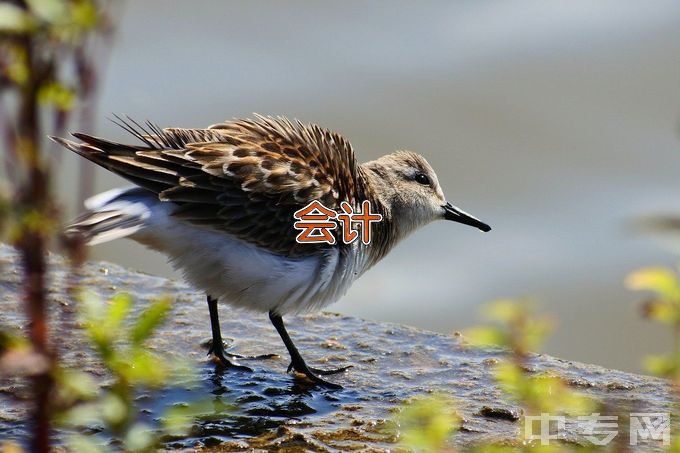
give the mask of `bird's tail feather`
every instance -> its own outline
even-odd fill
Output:
[[[64,233],[68,236],[78,236],[91,246],[131,235],[143,229],[150,214],[150,209],[153,204],[158,202],[158,196],[152,192],[141,188],[125,188],[123,189],[114,189],[97,195],[87,200],[84,204],[88,210],[67,227]]]

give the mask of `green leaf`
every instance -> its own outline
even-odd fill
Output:
[[[32,348],[31,344],[28,339],[19,335],[18,332],[11,331],[4,328],[0,328],[0,350],[4,350],[23,349],[28,350]]]
[[[474,346],[507,346],[507,339],[505,334],[499,329],[491,327],[474,327],[463,332],[464,339]]]
[[[166,318],[171,307],[171,300],[168,298],[162,298],[153,303],[142,312],[133,328],[131,329],[130,339],[134,345],[139,345],[148,339],[152,335],[154,331]]]
[[[123,400],[119,397],[113,394],[108,394],[102,398],[100,408],[102,418],[110,425],[117,425],[123,422],[127,416],[128,412],[128,408]]]
[[[67,111],[71,110],[75,101],[76,95],[73,89],[67,87],[55,81],[51,81],[41,86],[38,92],[38,99],[41,104],[48,104],[53,106],[58,110],[63,111]]]
[[[588,413],[594,408],[592,400],[569,389],[561,378],[554,376],[538,376],[528,380],[533,390],[536,406],[543,412],[556,412],[577,415]]]
[[[63,393],[65,398],[77,400],[84,399],[92,399],[97,395],[99,388],[91,375],[84,372],[67,369],[59,369],[54,376],[57,383],[59,384],[58,389],[60,393]]]
[[[560,402],[561,410],[570,415],[577,416],[592,413],[597,407],[597,403],[591,398],[586,395],[571,391],[570,389],[563,384],[563,388],[564,390],[561,396]]]
[[[149,450],[156,442],[156,437],[151,427],[142,423],[135,423],[128,431],[125,437],[125,442],[126,451],[140,451]]]
[[[111,348],[111,341],[110,337],[114,334],[108,330],[104,324],[103,320],[105,317],[105,306],[97,296],[90,292],[81,292],[79,299],[80,299],[79,314],[87,334],[90,338],[100,356],[104,357],[109,355]]]
[[[521,369],[511,362],[501,361],[495,367],[495,376],[501,388],[516,399],[520,399],[520,391],[523,385],[523,374]]]
[[[101,425],[105,422],[102,417],[101,405],[97,402],[91,403],[82,403],[75,406],[61,415],[57,420],[59,424],[69,427],[91,427],[95,425]]]
[[[67,15],[67,11],[66,7],[68,2],[57,0],[27,0],[28,5],[35,16],[44,21],[50,23],[63,22]]]
[[[524,312],[526,312],[525,302],[520,302],[509,299],[502,299],[500,300],[492,301],[484,306],[483,312],[487,318],[504,323],[508,323],[514,320]]]
[[[220,417],[224,417],[224,411],[216,411],[214,402],[209,400],[204,400],[187,404],[178,404],[165,411],[161,420],[163,428],[168,435],[176,437],[181,437],[187,435],[197,419],[208,419]],[[229,407],[228,410],[236,410],[235,408]]]
[[[125,293],[121,293],[114,295],[108,304],[108,310],[106,316],[105,322],[109,328],[116,330],[119,329],[130,311],[132,303],[132,300],[129,294]]]
[[[671,440],[671,444],[670,446],[666,451],[669,453],[679,453],[680,451],[680,440],[677,436]]]
[[[97,295],[90,291],[81,291],[78,296],[79,308],[79,314],[81,317],[83,322],[96,321],[100,320],[103,316],[104,312],[104,306]]]
[[[29,80],[30,70],[28,60],[25,50],[17,46],[12,46],[8,45],[3,49],[7,51],[7,66],[5,69],[5,73],[12,82],[20,86],[25,84]]]
[[[652,291],[664,298],[677,299],[680,295],[680,288],[678,281],[674,272],[667,268],[659,267],[649,267],[630,273],[625,282],[628,288],[634,290],[647,290]]]
[[[200,379],[195,365],[184,358],[169,358],[166,354],[163,358],[163,362],[167,365],[172,375],[172,381],[174,386],[190,389],[200,386]]]
[[[680,317],[680,307],[668,300],[651,300],[645,302],[642,307],[644,316],[647,318],[667,324],[673,324],[677,322]]]
[[[16,34],[28,32],[32,28],[33,24],[32,17],[21,8],[12,4],[6,3],[0,3],[0,33]]]
[[[460,418],[455,412],[453,403],[449,397],[443,394],[437,394],[414,400],[404,408],[397,418],[402,445],[409,449],[429,451],[441,451],[447,442],[450,435],[460,427]]]
[[[123,293],[115,295],[105,306],[97,297],[89,293],[85,293],[81,296],[82,310],[82,315],[84,319],[86,331],[94,343],[100,356],[107,362],[112,361],[115,354],[114,342],[120,335],[122,328],[122,324],[130,310],[132,302],[130,296]]]
[[[82,29],[94,28],[99,22],[99,16],[96,5],[94,2],[87,0],[79,0],[81,1],[72,2],[71,15],[73,22]]]
[[[79,434],[74,434],[69,436],[66,443],[68,446],[68,451],[83,453],[100,453],[106,451],[102,445],[97,444],[93,438],[89,437]]]
[[[540,349],[546,338],[551,332],[553,327],[553,323],[547,316],[542,318],[531,318],[527,319],[523,334],[524,338],[523,339],[524,346],[526,350],[535,352]]]
[[[142,384],[152,386],[159,386],[165,383],[171,371],[169,365],[166,363],[164,358],[160,358],[149,351],[141,348],[134,348],[119,365],[118,369],[131,384]]]
[[[651,373],[657,376],[664,377],[670,376],[674,374],[677,370],[677,364],[670,358],[665,356],[657,355],[650,355],[644,358],[643,363],[646,369]]]

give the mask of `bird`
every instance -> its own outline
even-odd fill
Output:
[[[48,138],[132,183],[133,187],[114,189],[94,196],[85,202],[86,211],[64,230],[91,246],[125,237],[168,256],[170,264],[193,286],[205,292],[210,316],[212,339],[208,353],[222,366],[249,370],[238,362],[241,357],[227,352],[221,336],[218,303],[267,314],[291,356],[288,370],[316,385],[337,389],[342,387],[321,377],[342,372],[349,367],[323,371],[307,365],[282,322],[285,315],[319,310],[341,298],[354,282],[412,232],[436,220],[450,220],[489,232],[490,226],[448,202],[431,165],[416,152],[400,150],[360,164],[348,139],[328,129],[279,116],[256,115],[252,118],[234,119],[202,128],[161,128],[151,121],[140,122],[116,115],[112,120],[138,140],[138,144],[124,144],[82,133],[71,133],[78,141],[52,136]],[[346,241],[339,228],[325,230],[325,242],[300,240],[299,213],[319,214],[314,205],[328,212],[344,213],[367,206],[378,221],[370,221],[368,240]],[[348,229],[361,226],[350,220]]]

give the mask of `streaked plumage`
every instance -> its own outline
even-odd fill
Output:
[[[446,203],[434,171],[421,155],[401,150],[359,166],[350,144],[340,135],[313,125],[305,125],[282,118],[257,116],[254,120],[238,120],[217,124],[204,129],[158,128],[149,122],[144,126],[128,120],[119,123],[144,144],[126,145],[79,133],[73,134],[82,144],[55,137],[57,142],[137,185],[134,189],[109,191],[88,201],[88,211],[70,227],[69,232],[82,234],[92,245],[125,236],[169,255],[172,264],[193,284],[215,299],[249,309],[270,312],[271,316],[320,308],[339,299],[357,278],[389,252],[397,242],[419,227],[436,219],[445,218],[473,225],[487,231],[486,225]],[[373,226],[371,245],[345,244],[339,239],[335,245],[296,243],[298,231],[293,228],[293,213],[314,200],[336,211],[344,200],[357,209],[363,200],[370,200],[373,211],[383,215],[383,221]]]

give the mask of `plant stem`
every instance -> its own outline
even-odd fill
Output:
[[[33,212],[45,213],[48,206],[47,176],[41,166],[38,135],[40,128],[38,110],[38,92],[42,69],[36,60],[32,39],[28,35],[21,38],[20,43],[24,50],[30,69],[28,79],[21,89],[20,104],[17,127],[18,137],[17,145],[19,157],[23,159],[27,167],[23,180],[18,186],[16,195],[22,217]],[[46,240],[43,228],[24,224],[16,245],[22,254],[25,306],[30,328],[30,338],[35,352],[44,356],[50,357],[48,342],[48,332],[45,293],[45,277],[46,265],[45,258]],[[38,452],[49,451],[49,395],[52,383],[50,367],[33,377],[35,396],[34,400],[32,450]]]

